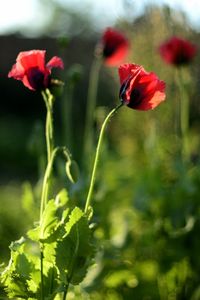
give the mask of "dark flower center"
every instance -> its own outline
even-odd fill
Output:
[[[182,50],[176,55],[175,60],[175,64],[180,65],[189,63],[190,59],[189,55],[183,50]]]
[[[36,90],[39,90],[44,88],[48,86],[45,85],[47,85],[45,81],[45,73],[40,70],[39,69],[38,67],[35,67],[28,69],[27,74],[28,80],[32,88]],[[49,77],[48,82],[50,79]]]
[[[128,106],[134,108],[136,108],[141,103],[142,99],[142,93],[140,89],[138,88],[133,88],[133,89],[130,94],[130,98],[128,101],[127,97],[126,92],[132,78],[130,77],[122,84],[119,92],[119,96],[122,102]]]
[[[136,88],[134,88],[131,92],[129,104],[128,102],[127,106],[134,108],[136,108],[139,104],[140,106],[140,104],[142,100],[142,95],[140,90]]]
[[[108,57],[112,56],[113,54],[116,50],[116,46],[112,45],[106,45],[103,50],[103,57],[107,58]]]

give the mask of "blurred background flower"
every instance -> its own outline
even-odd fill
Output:
[[[197,47],[193,44],[186,40],[179,37],[173,36],[168,40],[162,43],[159,48],[160,54],[164,61],[167,63],[177,66],[186,65],[190,63],[196,54],[197,50]]]

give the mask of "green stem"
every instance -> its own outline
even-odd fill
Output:
[[[45,129],[46,136],[47,154],[47,158],[48,162],[49,162],[51,158],[51,154],[53,150],[54,146],[53,129],[53,100],[54,100],[53,96],[47,88],[45,91],[42,91],[42,95],[45,102],[46,107],[47,111],[46,120],[46,131]]]
[[[66,300],[66,298],[69,286],[69,282],[66,286],[65,290],[63,294],[63,300]]]
[[[87,157],[88,153],[90,154],[92,150],[94,141],[93,142],[94,134],[93,129],[94,113],[96,105],[97,91],[98,86],[99,74],[100,69],[102,60],[98,57],[95,57],[95,58],[92,64],[89,77],[89,83],[87,100],[86,113],[85,125],[84,138],[83,142],[84,140],[83,158]]]
[[[44,292],[43,288],[44,290],[43,274],[43,252],[42,247],[41,245],[40,260],[40,267],[41,281],[41,300],[44,300]]]
[[[189,99],[184,85],[183,78],[182,70],[177,70],[177,84],[179,89],[180,97],[179,105],[180,131],[181,145],[182,143],[181,148],[182,146],[181,152],[183,160],[186,161],[188,158],[189,151],[188,148],[188,141],[189,121]]]
[[[47,166],[44,177],[43,181],[42,192],[41,198],[40,215],[40,219],[41,221],[43,211],[47,203],[48,199],[49,186],[49,182],[51,175],[53,164],[55,158],[57,154],[60,149],[59,147],[56,147],[53,151],[51,155],[51,158],[47,165]]]
[[[51,158],[47,166],[44,177],[43,182],[41,199],[40,214],[40,219],[41,221],[43,211],[44,211],[46,205],[48,200],[49,188],[49,182],[51,177],[53,165],[54,162],[57,154],[59,153],[57,152],[62,152],[66,160],[69,161],[71,160],[71,155],[69,151],[66,147],[55,147],[51,155]]]
[[[105,119],[102,125],[101,129],[97,146],[96,151],[93,167],[90,184],[88,193],[85,206],[85,212],[86,214],[90,205],[92,195],[94,187],[95,180],[97,167],[98,162],[100,153],[100,150],[104,134],[106,126],[111,117],[115,114],[120,107],[123,106],[123,103],[122,103],[119,105],[110,112]]]

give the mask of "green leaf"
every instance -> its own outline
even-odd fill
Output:
[[[9,247],[11,251],[15,252],[16,251],[20,250],[21,246],[23,246],[26,240],[23,236],[18,240],[13,242],[12,241]]]
[[[62,281],[66,284],[71,283],[76,285],[80,283],[86,275],[87,269],[90,263],[91,257],[93,254],[93,247],[91,244],[91,234],[89,226],[88,221],[82,210],[77,207],[75,207],[70,215],[69,220],[65,226],[66,232],[62,240],[58,241],[56,251],[56,263],[60,273],[60,277]]]
[[[40,239],[40,228],[38,225],[38,227],[31,229],[27,232],[27,236],[33,241],[34,241],[38,242]]]
[[[27,240],[23,238],[21,238],[21,239],[15,242],[11,243],[11,258],[9,264],[1,275],[1,280],[4,285],[6,288],[5,289],[9,297],[18,297],[26,299],[29,297],[32,297],[32,293],[29,293],[28,288],[27,281],[30,277],[30,275],[34,267],[34,265],[28,258],[28,254],[24,251]]]
[[[40,228],[40,233],[39,237],[40,241],[45,241],[46,243],[47,241],[51,236],[51,239],[47,242],[51,242],[54,240],[54,241],[58,238],[59,234],[63,234],[62,233],[56,232],[59,227],[62,227],[69,213],[69,207],[68,209],[67,205],[69,202],[67,191],[64,189],[59,192],[54,201],[53,199],[48,202],[43,213]],[[31,236],[35,239],[35,233],[37,237],[37,230],[36,228],[36,232],[29,232],[29,236]],[[54,237],[52,236],[55,235]]]
[[[70,215],[69,220],[65,227],[66,232],[65,236],[69,234],[71,229],[82,217],[84,213],[83,214],[82,210],[77,207],[75,207],[73,211],[72,211]]]
[[[40,240],[44,240],[48,238],[55,230],[58,224],[58,218],[56,212],[57,212],[57,208],[56,204],[54,200],[50,200],[47,204],[42,217],[42,220],[40,228]]]
[[[45,276],[43,273],[43,292],[45,300],[50,299],[48,300],[52,299],[53,300],[60,287],[59,285],[59,281],[57,279],[57,273],[56,268],[52,266],[53,267],[49,268],[48,272]],[[31,292],[35,295],[36,299],[40,299],[41,295],[41,274],[39,270],[35,270],[35,272],[32,272],[30,280],[28,280],[28,287]]]

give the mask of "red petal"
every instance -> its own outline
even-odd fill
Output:
[[[22,80],[22,79],[24,75],[24,70],[21,66],[21,65],[14,64],[12,67],[11,71],[8,73],[8,76],[9,78],[12,77],[18,80]]]
[[[46,51],[44,50],[30,50],[32,51],[28,51],[20,52],[17,58],[17,63],[15,63],[19,66],[22,66],[25,70],[29,69],[33,67],[38,67],[41,71],[45,71],[45,57]]]
[[[159,105],[160,103],[164,101],[166,96],[165,93],[165,83],[162,81],[158,80],[157,85],[155,88],[154,92],[150,91],[152,92],[146,94],[143,101],[141,103],[137,108],[139,110],[148,110],[153,109]]]
[[[47,68],[50,69],[55,68],[59,68],[64,69],[64,64],[61,58],[60,58],[56,56],[54,56],[47,64]]]
[[[121,85],[123,83],[129,78],[133,76],[137,76],[136,75],[139,71],[143,69],[142,66],[141,66],[134,64],[123,64],[118,68],[120,69],[118,69],[120,80]]]

